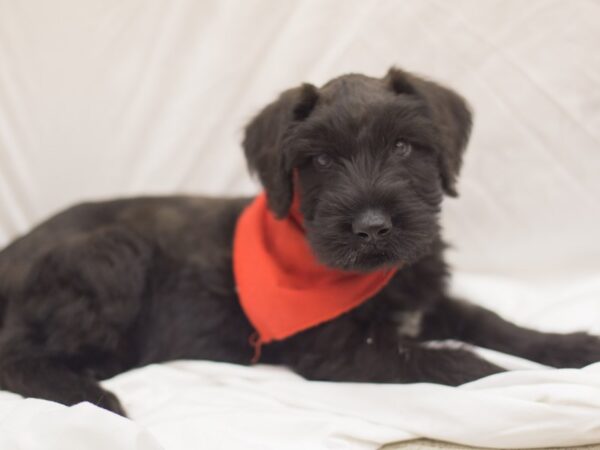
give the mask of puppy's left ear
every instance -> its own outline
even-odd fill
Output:
[[[439,162],[443,190],[450,196],[457,196],[456,183],[462,163],[463,154],[468,142],[472,126],[472,114],[466,101],[457,93],[438,84],[392,66],[384,80],[396,94],[416,95],[424,99],[430,112],[432,118],[438,127],[441,152],[439,158]]]
[[[256,172],[266,192],[269,207],[276,217],[285,218],[292,203],[293,191],[292,167],[287,164],[286,157],[285,138],[294,125],[307,118],[315,106],[318,100],[318,91],[316,87],[310,84],[304,84],[299,87],[283,92],[276,101],[268,105],[246,126],[243,146],[250,171]]]

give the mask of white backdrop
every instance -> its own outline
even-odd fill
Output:
[[[320,85],[332,77],[351,71],[381,76],[392,63],[453,85],[471,101],[476,113],[476,124],[460,186],[461,198],[447,202],[445,216],[446,232],[457,250],[451,256],[458,269],[479,272],[548,276],[567,271],[589,271],[600,268],[600,26],[600,1],[585,0],[556,2],[509,0],[285,1],[169,0],[0,0],[0,246],[49,214],[80,200],[147,193],[187,192],[224,195],[253,192],[256,188],[247,175],[239,144],[244,123],[280,91],[306,80]]]

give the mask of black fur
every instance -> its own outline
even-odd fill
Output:
[[[580,367],[600,359],[600,339],[583,333],[565,335],[541,333],[512,325],[491,312],[449,297],[446,288],[447,271],[438,221],[443,194],[456,195],[456,182],[471,126],[471,116],[464,100],[451,90],[398,69],[392,69],[382,80],[359,75],[344,75],[319,88],[307,84],[288,91],[262,111],[247,127],[244,148],[250,168],[257,173],[267,192],[270,207],[278,217],[285,217],[295,192],[299,192],[308,240],[317,257],[325,264],[345,270],[366,271],[387,266],[405,265],[386,287],[370,301],[336,319],[264,348],[262,362],[285,365],[310,379],[341,381],[406,382],[426,381],[456,385],[504,370],[476,356],[467,348],[432,348],[426,341],[451,338],[521,356],[557,367]],[[251,199],[210,199],[194,197],[132,199],[79,205],[55,216],[0,252],[0,387],[25,395],[71,404],[86,400],[122,414],[123,410],[115,396],[100,387],[96,381],[138,366],[182,357],[249,364],[254,351],[247,341],[253,330],[239,306],[232,271],[232,235],[238,215]],[[367,240],[353,229],[353,221],[366,210],[375,210],[393,224],[390,230]]]

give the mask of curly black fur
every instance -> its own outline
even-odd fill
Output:
[[[300,196],[308,240],[317,257],[327,265],[345,270],[367,271],[386,266],[405,265],[381,292],[358,308],[331,321],[265,347],[262,362],[285,365],[310,379],[341,381],[406,382],[426,381],[456,385],[504,370],[474,355],[468,348],[431,348],[426,341],[450,338],[510,353],[557,367],[579,367],[600,359],[600,339],[583,333],[565,335],[542,333],[517,327],[489,311],[449,297],[446,288],[447,271],[438,219],[443,194],[456,195],[456,182],[471,126],[471,115],[465,101],[451,90],[395,68],[380,80],[356,74],[338,77],[320,88],[307,84],[283,93],[278,100],[268,106],[247,126],[244,149],[251,170],[256,171],[268,194],[269,205],[276,217],[286,217],[296,189]],[[190,358],[249,364],[254,351],[247,341],[253,330],[238,304],[232,270],[232,237],[237,217],[251,199],[209,199],[196,196],[128,199],[78,205],[51,218],[0,252],[0,387],[25,395],[71,404],[86,400],[124,415],[117,398],[100,387],[96,381],[135,367],[167,360]],[[391,227],[371,240],[355,232],[354,220],[368,209],[388,218]]]

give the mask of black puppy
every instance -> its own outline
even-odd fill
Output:
[[[279,99],[265,108],[247,127],[244,148],[251,169],[257,172],[266,190],[271,211],[278,217],[286,217],[295,189],[299,189],[307,239],[319,261],[341,270],[364,271],[404,264],[387,286],[371,300],[335,319],[265,347],[260,361],[288,366],[309,379],[369,382],[432,382],[456,385],[504,370],[464,348],[432,348],[423,342],[450,338],[505,352],[557,367],[580,367],[600,359],[600,339],[583,333],[565,335],[542,333],[517,327],[485,309],[450,298],[446,291],[447,267],[444,262],[438,217],[443,194],[456,195],[455,185],[471,126],[471,115],[464,100],[449,89],[394,68],[382,80],[354,74],[342,76],[319,88],[307,84],[283,93]],[[238,216],[251,199],[211,199],[195,197],[142,198],[78,205],[52,218],[0,252],[0,387],[26,396],[39,397],[67,404],[88,401],[122,414],[123,410],[115,396],[101,388],[97,381],[137,366],[162,361],[187,358],[249,364],[254,352],[247,339],[254,331],[239,305],[232,270],[232,236]]]

